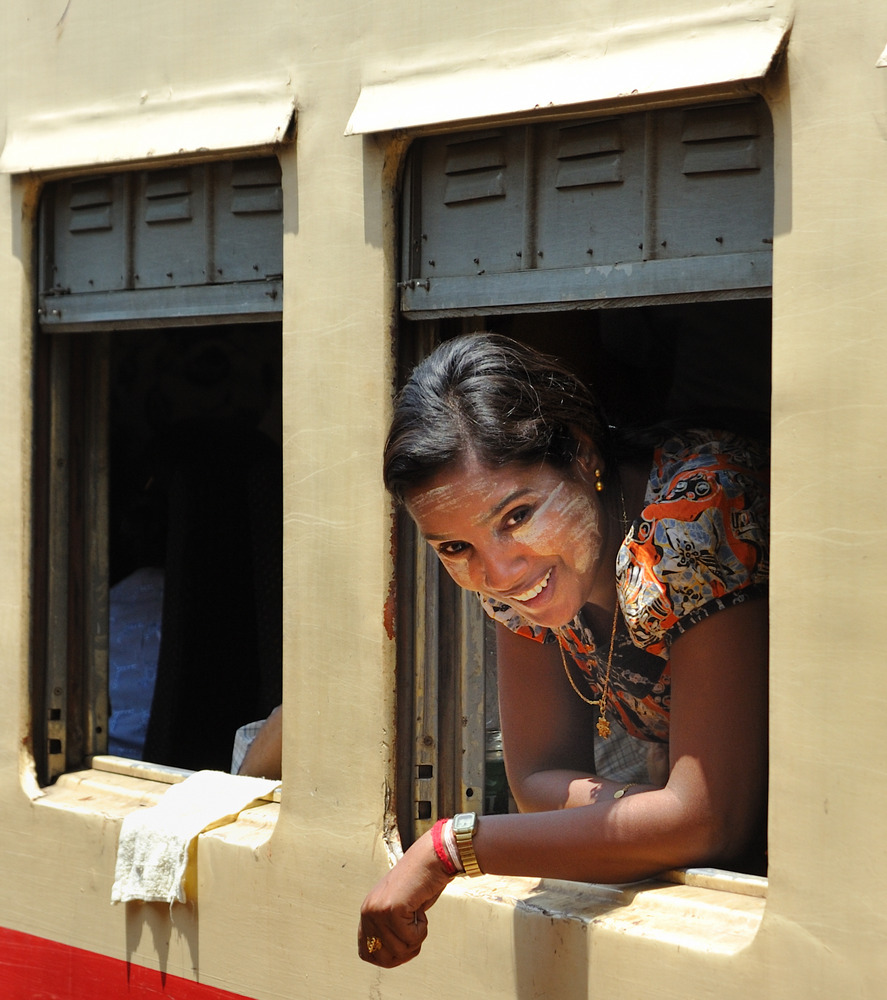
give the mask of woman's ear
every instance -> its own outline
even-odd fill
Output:
[[[592,439],[585,431],[573,430],[577,446],[573,465],[576,472],[582,479],[590,484],[600,479],[605,467],[600,452]]]

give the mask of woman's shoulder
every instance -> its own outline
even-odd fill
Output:
[[[661,493],[675,479],[703,471],[740,474],[745,473],[759,480],[766,480],[769,466],[769,456],[766,449],[759,443],[729,431],[697,428],[672,433],[655,448],[650,479],[650,490],[654,496]]]
[[[671,639],[693,623],[703,609],[729,605],[741,591],[757,590],[768,579],[768,526],[767,453],[757,445],[728,432],[695,430],[673,435],[656,449],[644,509],[631,527],[617,559],[617,574],[625,617],[635,643],[664,656]]]

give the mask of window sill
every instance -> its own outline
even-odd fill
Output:
[[[698,952],[729,955],[738,953],[752,942],[760,926],[766,904],[766,878],[745,884],[750,877],[709,869],[695,869],[665,875],[669,880],[660,879],[621,885],[586,884],[555,880],[488,876],[475,879],[455,879],[447,889],[447,894],[455,897],[481,899],[496,905],[509,906],[527,916],[538,915],[553,921],[577,922],[595,934],[615,933],[636,938],[655,940]]]
[[[713,868],[687,868],[668,871],[661,874],[660,879],[665,882],[715,890],[762,898],[767,897],[768,881],[766,877]]]
[[[193,772],[191,770],[139,761],[111,755],[102,755],[91,758],[90,765],[93,770],[108,773],[131,776],[165,784],[173,784],[181,782]],[[280,802],[281,789],[279,785],[269,796],[264,797],[266,801]]]
[[[90,761],[91,767],[61,775],[53,785],[43,789],[35,803],[75,813],[97,815],[103,818],[122,818],[136,809],[156,805],[170,784],[182,782],[192,771],[110,756],[96,756]],[[244,829],[249,840],[255,840],[259,831],[266,840],[279,812],[280,791],[279,785],[258,805],[241,811],[236,822],[228,825]]]

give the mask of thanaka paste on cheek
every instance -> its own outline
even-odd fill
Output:
[[[563,546],[565,533],[576,543],[572,551],[576,561],[575,568],[581,573],[586,572],[592,564],[600,546],[599,512],[589,497],[581,490],[571,491],[563,480],[553,490],[536,511],[526,526],[517,528],[513,536],[524,544],[541,551],[551,551],[559,546]]]
[[[577,546],[575,551],[576,565],[577,570],[582,573],[587,572],[599,554],[602,538],[600,527],[600,514],[599,510],[588,496],[581,494],[574,498],[568,509],[564,513],[564,518],[574,518],[577,537]]]

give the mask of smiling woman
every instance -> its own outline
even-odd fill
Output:
[[[767,601],[768,541],[766,456],[735,434],[699,429],[660,428],[627,441],[608,427],[591,392],[559,363],[504,337],[487,334],[448,341],[416,368],[397,401],[385,455],[385,479],[457,585],[478,594],[486,612],[498,625],[500,715],[509,785],[522,814],[477,817],[471,813],[441,820],[415,843],[363,902],[358,949],[366,960],[393,967],[417,955],[426,931],[425,912],[454,874],[520,874],[610,882],[633,881],[672,867],[734,863],[751,849],[761,828],[766,787]],[[610,781],[595,765],[593,733],[609,738],[612,723],[669,755],[662,781]]]

